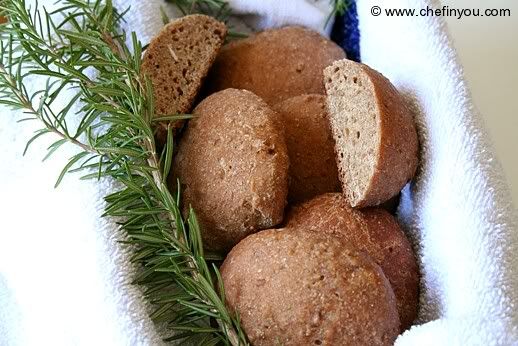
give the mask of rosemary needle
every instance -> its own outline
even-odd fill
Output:
[[[244,38],[249,36],[245,33],[235,31],[229,21],[229,19],[232,13],[229,5],[226,0],[164,0],[167,2],[171,3],[177,7],[183,15],[186,15],[196,13],[202,13],[213,17],[226,24],[228,28],[227,41],[235,39]]]
[[[324,29],[329,24],[330,20],[334,18],[337,15],[342,15],[346,12],[350,5],[351,0],[330,0],[333,6],[333,8],[331,12],[327,18],[324,25]]]

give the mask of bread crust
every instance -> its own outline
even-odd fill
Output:
[[[398,334],[399,322],[393,292],[381,269],[368,257],[350,248],[338,237],[322,232],[309,232],[303,229],[286,229],[262,231],[246,238],[233,248],[221,268],[227,303],[230,309],[238,313],[243,327],[252,344],[257,346],[266,345],[392,345]]]
[[[361,210],[367,223],[369,239],[369,246],[372,250],[373,255],[370,256],[382,267],[384,273],[389,280],[394,290],[396,297],[401,323],[402,331],[409,329],[417,317],[419,301],[419,269],[411,245],[405,235],[397,221],[388,211],[380,208],[367,208]]]
[[[266,30],[248,38],[232,42],[224,46],[219,54],[209,75],[207,84],[210,92],[231,88],[247,89],[255,93],[272,106],[286,99],[303,94],[324,94],[325,90],[322,81],[323,69],[336,60],[345,58],[345,53],[338,45],[315,32],[299,26],[288,26],[283,28]]]
[[[290,162],[290,181],[288,199],[289,203],[298,203],[309,199],[323,193],[340,191],[340,185],[334,151],[334,141],[330,128],[325,102],[325,96],[314,94],[295,96],[278,104],[274,108],[280,116],[284,124],[286,141]]]
[[[171,189],[175,189],[177,176],[182,184],[184,213],[188,211],[189,206],[193,207],[200,222],[204,244],[207,249],[222,252],[228,251],[244,237],[261,229],[271,228],[281,222],[287,197],[289,161],[282,128],[277,115],[267,104],[254,94],[245,90],[228,89],[212,95],[201,102],[194,110],[194,119],[190,120],[180,141],[170,185]]]
[[[341,194],[337,193],[331,193],[319,196],[290,210],[286,217],[286,227],[304,228],[338,235],[343,238],[347,245],[363,251],[373,259],[382,269],[390,283],[395,293],[402,330],[409,328],[417,316],[419,291],[419,272],[416,260],[410,243],[395,218],[386,211],[380,208],[369,208],[361,210],[357,210],[350,207]]]
[[[173,115],[177,113],[187,113],[191,111],[197,95],[208,72],[225,40],[227,29],[224,23],[220,22],[209,16],[197,14],[193,14],[176,19],[165,25],[159,33],[152,39],[143,56],[141,72],[150,78],[153,88],[156,116]],[[157,128],[157,138],[160,143],[164,144],[167,137],[167,123],[162,123]],[[175,131],[183,125],[184,121],[176,121],[171,125]]]
[[[412,112],[403,98],[389,80],[380,73],[366,65],[347,60],[340,60],[324,70],[327,97],[327,107],[330,114],[331,126],[336,143],[337,161],[344,194],[353,207],[376,206],[388,200],[399,193],[404,186],[411,180],[415,173],[418,162],[418,140]],[[375,151],[365,158],[366,162],[374,161],[374,165],[369,173],[369,181],[360,194],[354,192],[354,180],[348,176],[352,173],[346,167],[348,154],[347,150],[351,150],[340,145],[339,139],[343,132],[340,118],[345,116],[338,106],[339,102],[348,102],[344,98],[343,89],[352,87],[341,81],[343,73],[349,73],[349,79],[361,79],[364,83],[362,88],[369,88],[374,97],[375,111],[377,118],[376,140],[377,144]],[[350,166],[361,166],[365,162],[352,162]]]

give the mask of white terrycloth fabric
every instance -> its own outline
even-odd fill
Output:
[[[57,137],[49,136],[38,139],[23,158],[24,144],[41,125],[33,122],[15,123],[24,115],[19,112],[12,112],[2,106],[0,113],[0,187],[1,194],[0,209],[2,221],[0,228],[0,346],[60,345],[161,345],[163,337],[158,334],[147,313],[148,309],[140,288],[131,284],[135,268],[130,263],[130,249],[117,242],[124,239],[122,233],[111,220],[101,218],[104,208],[103,197],[114,188],[109,181],[80,181],[78,175],[67,176],[58,190],[53,188],[57,176],[69,157],[78,150],[72,145],[65,146],[46,162],[41,162],[47,148]],[[45,84],[43,78],[35,78],[29,87],[43,88]],[[41,2],[50,11],[55,0]]]
[[[398,338],[398,345],[518,345],[518,285],[516,216],[500,168],[496,162],[480,117],[472,105],[459,65],[442,21],[436,18],[407,17],[391,18],[370,16],[370,6],[381,5],[381,1],[359,0],[362,60],[388,76],[416,107],[421,144],[421,167],[415,183],[404,194],[400,214],[417,247],[423,274],[420,324]],[[128,262],[129,250],[117,242],[122,236],[112,221],[98,218],[103,210],[103,197],[112,187],[109,182],[78,181],[76,176],[68,176],[56,191],[52,185],[66,159],[75,149],[69,146],[45,163],[40,162],[50,138],[38,141],[24,158],[20,155],[34,125],[16,124],[15,120],[21,114],[0,108],[0,180],[2,225],[0,229],[0,345],[158,345],[161,337],[147,316],[147,307],[138,288],[130,284],[135,269]],[[295,0],[287,1],[231,0],[232,6],[245,16],[247,23],[261,28],[286,24],[302,24],[320,31],[330,10],[329,1]],[[133,6],[127,17],[127,27],[136,31],[143,42],[147,42],[162,26],[159,11],[162,0],[131,1],[117,0],[121,7]],[[395,0],[382,2],[385,7],[420,7],[438,2],[433,0]],[[172,17],[175,12],[170,6],[164,6]]]
[[[246,20],[247,23],[256,29],[265,29],[275,27],[281,27],[287,24],[293,24],[302,25],[310,28],[323,34],[329,34],[333,21],[326,22],[331,11],[329,0],[290,0],[286,1],[272,0],[259,0],[255,1],[245,0],[230,0],[228,1],[232,8],[234,13],[246,15],[250,15]]]

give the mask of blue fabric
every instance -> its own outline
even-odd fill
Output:
[[[348,59],[360,62],[361,59],[360,54],[360,35],[359,31],[356,4],[355,0],[349,0],[348,6],[344,14],[336,17],[331,34],[331,39],[341,46],[345,50]]]

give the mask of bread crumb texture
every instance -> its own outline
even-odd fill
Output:
[[[226,25],[208,16],[196,14],[182,17],[167,24],[150,43],[144,54],[141,70],[152,82],[156,116],[173,115],[177,113],[187,113],[191,111],[197,95],[205,78],[219,51],[224,42],[227,31]],[[181,127],[183,121],[176,121],[175,128]]]

